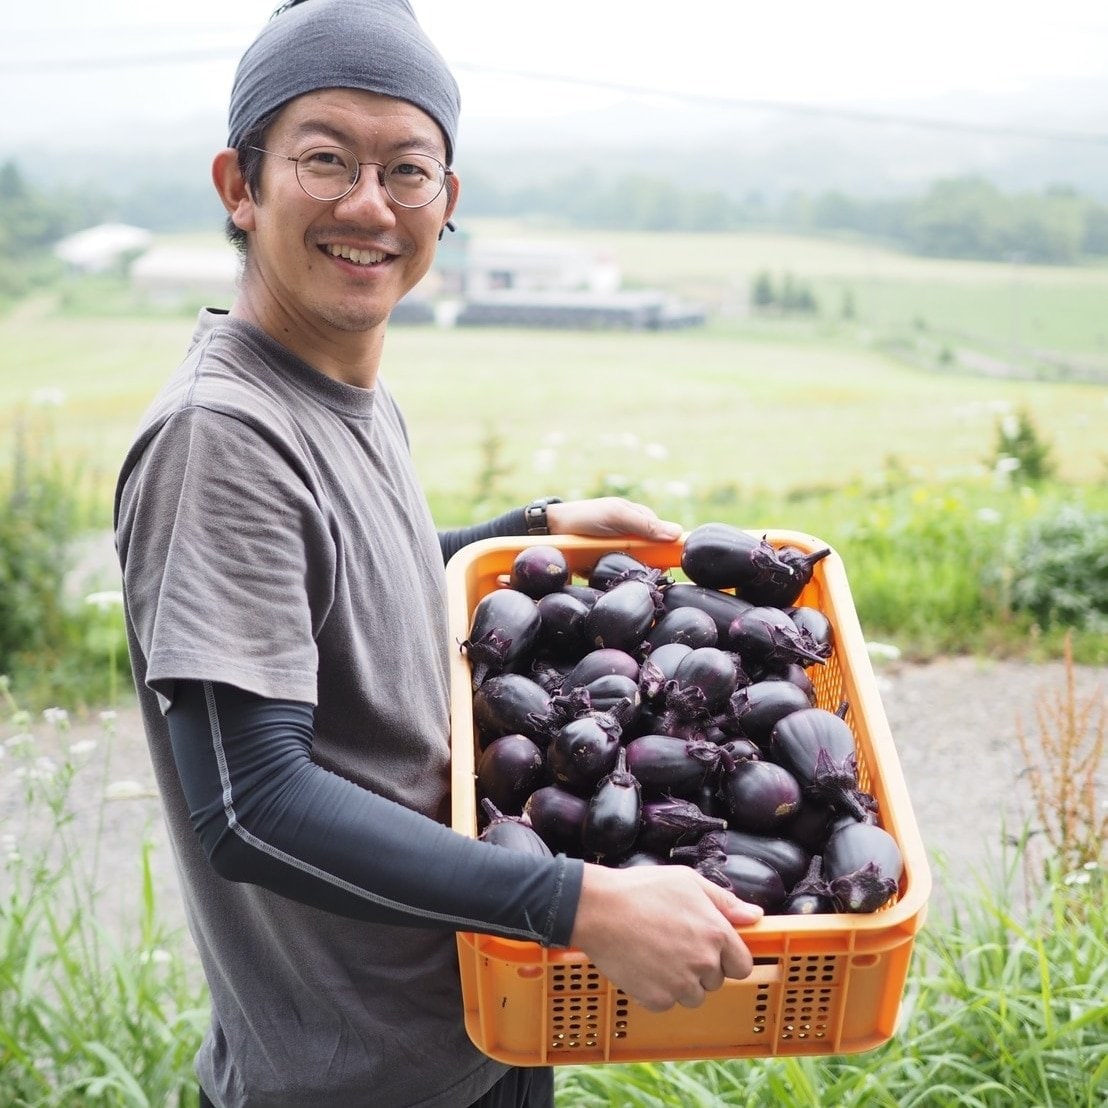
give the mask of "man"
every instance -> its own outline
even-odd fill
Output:
[[[457,835],[445,826],[449,750],[444,558],[473,538],[531,530],[671,539],[680,531],[642,506],[615,499],[536,504],[466,531],[437,534],[413,472],[402,419],[379,375],[389,312],[426,272],[461,190],[450,168],[458,110],[457,86],[404,0],[309,0],[282,8],[243,56],[231,96],[229,145],[214,158],[213,179],[245,256],[240,288],[229,314],[203,311],[188,355],[145,416],[118,480],[116,525],[133,670],[192,930],[211,992],[212,1023],[197,1059],[202,1104],[325,1108],[553,1104],[551,1070],[508,1068],[481,1055],[464,1034],[453,931],[472,930],[580,948],[619,986],[651,1008],[698,1004],[727,977],[749,975],[752,959],[734,929],[761,914],[685,867],[613,870],[565,858],[535,859]]]

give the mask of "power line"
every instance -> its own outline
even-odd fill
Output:
[[[957,120],[772,99],[731,97],[655,88],[596,79],[457,62],[452,66],[458,71],[618,92],[625,95],[659,98],[744,110],[765,111],[815,118],[835,119],[871,125],[897,126],[928,130],[1031,140],[1100,145],[1108,145],[1108,133],[1044,127],[1040,128]],[[100,58],[86,57],[0,60],[0,74],[38,74],[186,64],[237,59],[240,49],[213,48]]]

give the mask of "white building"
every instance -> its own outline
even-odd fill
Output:
[[[149,247],[153,237],[150,231],[136,226],[116,223],[104,223],[75,233],[58,242],[54,248],[54,254],[80,273],[96,273],[105,272],[123,264],[126,259],[144,251]]]

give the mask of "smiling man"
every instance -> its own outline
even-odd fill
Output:
[[[456,834],[447,827],[449,763],[448,644],[444,563],[461,545],[491,535],[571,533],[674,539],[681,530],[641,505],[614,498],[561,503],[546,497],[463,531],[437,532],[414,471],[403,420],[380,374],[390,311],[427,271],[461,192],[451,168],[459,102],[455,82],[403,0],[305,0],[280,10],[243,57],[231,95],[229,146],[215,156],[212,176],[245,264],[231,311],[203,310],[189,352],[149,408],[120,469],[115,522],[132,667],[190,926],[210,988],[213,1021],[196,1060],[201,1106],[282,1108],[545,1108],[553,1103],[553,1074],[546,1068],[509,1068],[478,1053],[464,1031],[454,932],[459,929],[579,948],[622,989],[652,1009],[701,1004],[706,992],[751,972],[751,956],[735,930],[761,914],[687,867],[610,869],[565,856],[534,858]]]

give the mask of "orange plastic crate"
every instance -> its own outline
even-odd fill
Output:
[[[833,710],[845,699],[856,741],[859,785],[877,798],[882,826],[895,837],[905,860],[899,893],[877,913],[768,917],[741,932],[756,961],[753,975],[742,981],[729,981],[696,1009],[677,1007],[660,1014],[644,1009],[600,974],[581,952],[472,933],[457,935],[466,1026],[473,1041],[484,1053],[512,1065],[583,1064],[848,1053],[874,1049],[895,1034],[914,939],[924,921],[931,884],[929,868],[840,557],[834,552],[816,565],[815,575],[798,602],[822,610],[833,624],[836,649],[825,665],[810,670],[820,706]],[[484,540],[461,550],[447,566],[451,638],[458,644],[466,638],[475,604],[488,592],[503,585],[516,554],[527,544],[557,545],[581,579],[604,551],[625,550],[649,566],[679,573],[682,544],[557,536]],[[472,837],[476,834],[475,735],[469,662],[456,650],[451,671],[453,829]],[[777,545],[789,543],[810,552],[828,545],[810,535],[789,531],[758,532]]]

